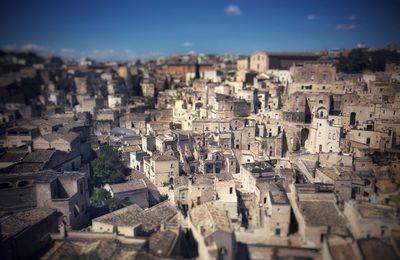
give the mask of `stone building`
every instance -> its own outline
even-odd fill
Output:
[[[7,129],[6,132],[5,139],[5,146],[8,147],[18,147],[26,145],[31,146],[33,140],[40,135],[40,131],[39,130],[36,126],[27,125],[25,126],[19,126]]]
[[[167,153],[153,155],[151,158],[144,158],[144,172],[149,179],[158,186],[162,186],[172,184],[174,179],[179,176],[179,161],[174,155],[169,152],[165,152]]]
[[[60,214],[57,210],[46,208],[34,208],[32,209],[26,209],[18,211],[4,211],[0,217],[1,236],[0,243],[0,250],[2,254],[2,259],[8,260],[15,259],[30,259],[38,257],[51,243],[51,239],[50,234],[58,232]]]
[[[98,233],[114,233],[128,237],[147,236],[153,233],[159,229],[161,225],[176,222],[179,224],[179,212],[170,202],[166,201],[144,210],[135,204],[123,208],[105,215],[99,217],[92,220],[92,231]]]
[[[65,134],[54,132],[56,133],[52,133],[41,136],[38,137],[33,140],[33,147],[35,150],[38,149],[54,149],[67,152],[74,151],[79,151],[80,149],[80,138],[79,134],[74,132],[70,132]]]
[[[357,239],[364,238],[369,238],[373,237],[378,238],[387,238],[392,236],[392,231],[398,229],[400,224],[397,215],[395,208],[387,205],[374,204],[362,201],[357,202],[355,201],[350,201],[345,204],[344,213],[347,218],[349,222],[352,233]]]
[[[112,197],[117,199],[121,202],[126,205],[135,204],[139,206],[144,209],[149,207],[149,200],[147,184],[142,178],[138,180],[129,180],[125,183],[111,184],[106,184],[104,187],[105,190],[109,191]]]
[[[235,259],[237,249],[236,246],[236,241],[232,225],[226,211],[217,208],[209,204],[204,204],[192,209],[191,208],[189,225],[192,229],[193,234],[198,243],[199,257],[203,259]]]
[[[293,78],[293,82],[290,86],[289,92],[292,93],[297,91],[306,92],[330,92],[333,87],[335,87],[336,77],[336,68],[333,63],[324,62],[306,62],[302,63],[296,63],[290,68],[290,72]]]
[[[291,67],[295,62],[300,62],[317,60],[320,56],[313,53],[279,52],[269,52],[259,51],[254,53],[250,57],[250,69],[259,72],[266,72],[271,69],[287,69]]]
[[[321,247],[325,236],[331,233],[339,235],[344,237],[348,236],[348,232],[345,218],[339,210],[334,200],[334,194],[328,191],[333,189],[333,187],[325,186],[317,184],[311,185],[301,185],[297,184],[295,187],[291,186],[292,192],[289,197],[299,228],[299,233],[305,241],[312,243],[317,247]]]
[[[42,171],[43,172],[31,173],[9,174],[0,176],[1,195],[0,198],[0,208],[9,210],[33,207],[57,209],[63,216],[63,221],[68,229],[80,229],[88,225],[89,215],[88,211],[89,205],[89,189],[87,179],[84,174],[76,172],[68,172]]]
[[[249,59],[247,56],[246,58],[240,59],[237,60],[237,70],[239,71],[244,70],[248,70],[249,68]]]
[[[289,232],[291,213],[291,207],[285,191],[282,186],[273,182],[259,182],[256,186],[256,196],[259,202],[260,207],[259,212],[260,210],[260,215],[255,214],[253,218],[258,218],[257,228],[262,229],[269,236],[287,236]]]

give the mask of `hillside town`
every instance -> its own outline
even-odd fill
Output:
[[[125,62],[100,62],[89,58],[63,59],[54,56],[46,57],[27,52],[0,51],[0,250],[2,259],[313,259],[339,260],[344,259],[400,259],[400,49],[392,45],[382,49],[362,48],[336,49],[313,52],[282,52],[256,51],[247,55],[220,55],[188,54]],[[361,56],[370,63],[364,64],[356,58]]]

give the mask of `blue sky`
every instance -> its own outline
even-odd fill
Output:
[[[2,0],[0,4],[0,46],[4,49],[35,50],[41,53],[51,53],[68,57],[88,56],[99,59],[132,59],[191,52],[224,54],[229,53],[246,54],[256,50],[285,51],[312,51],[324,48],[354,47],[359,42],[364,42],[371,47],[382,47],[389,43],[400,43],[400,0],[368,0],[364,1],[340,0],[242,0],[238,1],[222,0],[155,0],[131,1],[47,0],[26,1],[16,0]]]

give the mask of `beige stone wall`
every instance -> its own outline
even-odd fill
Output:
[[[335,82],[336,74],[336,69],[333,64],[311,63],[306,63],[299,66],[293,66],[291,69],[291,73],[293,77],[295,83],[304,84],[332,84]]]
[[[322,119],[314,118],[313,121],[312,126],[309,130],[309,136],[305,146],[307,150],[313,153],[321,152],[325,153],[332,152],[339,152],[340,150],[341,131],[341,126],[339,125],[330,124],[327,119]]]
[[[170,178],[174,178],[178,176],[179,174],[179,163],[178,159],[173,161],[151,161],[155,164],[151,165],[154,167],[154,183],[158,186],[163,186],[165,182],[166,183],[169,183],[170,179]]]
[[[259,72],[267,72],[267,71],[269,68],[269,62],[268,55],[264,52],[254,52],[250,57],[250,70],[253,70]]]
[[[237,70],[241,71],[242,70],[248,70],[249,68],[249,58],[244,58],[246,59],[241,59],[237,60]]]
[[[386,142],[389,138],[388,134],[373,131],[369,131],[357,130],[354,129],[349,132],[348,133],[348,139],[355,142],[367,145],[368,138],[370,143],[368,146],[371,148],[376,149],[383,149],[388,148]]]
[[[218,181],[216,184],[216,189],[217,195],[219,199],[218,200],[214,202],[214,205],[224,210],[227,210],[229,215],[231,219],[237,219],[238,213],[238,211],[237,204],[238,206],[237,197],[235,186],[235,181],[233,180],[229,180],[231,181]]]
[[[92,221],[92,226],[91,228],[93,232],[102,233],[114,233],[114,226],[110,224],[105,223],[97,221]]]
[[[43,138],[41,137],[34,139],[33,142],[33,148],[36,149],[50,149],[51,147],[51,146],[50,142],[49,142]]]

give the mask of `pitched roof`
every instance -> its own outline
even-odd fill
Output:
[[[168,154],[168,153],[165,153],[161,154],[157,154],[153,156],[153,160],[156,161],[174,161],[179,160],[174,156]]]
[[[92,221],[96,221],[115,225],[128,226],[134,226],[142,224],[142,230],[147,233],[152,231],[157,228],[162,224],[170,220],[177,215],[178,211],[169,201],[165,201],[143,211],[138,205],[134,204],[132,205],[102,216],[95,219]]]
[[[229,217],[226,211],[215,207],[206,203],[191,209],[190,216],[191,220],[195,226],[201,227],[201,231],[204,237],[210,235],[216,231],[220,230],[228,232],[232,232],[233,230]]]
[[[46,208],[35,208],[31,209],[10,213],[12,212],[0,212],[0,223],[2,234],[8,237],[16,235],[20,232],[24,230],[46,218],[55,212],[57,210]]]
[[[300,201],[299,204],[300,209],[305,221],[308,226],[318,227],[319,226],[326,226],[337,227],[345,229],[346,227],[345,219],[341,216],[335,206],[334,202],[330,201]]]
[[[22,161],[25,156],[28,153],[26,152],[12,152],[8,151],[0,158],[0,162],[18,162]]]
[[[51,149],[39,149],[41,150],[36,150],[31,153],[28,154],[23,160],[23,162],[29,162],[33,163],[46,162],[50,160],[52,156],[56,153],[57,150]]]
[[[117,193],[133,191],[147,188],[147,186],[144,180],[142,179],[138,179],[140,180],[130,181],[123,183],[114,184],[110,185],[111,190],[115,193]]]
[[[178,235],[174,232],[170,230],[166,230],[164,231],[159,231],[151,235],[149,239],[149,250],[152,254],[160,256],[169,257],[175,245]]]
[[[79,134],[74,132],[62,133],[56,132],[52,132],[54,133],[47,134],[42,136],[43,138],[49,142],[56,141],[54,140],[60,139],[64,140],[70,143],[77,139],[79,136]]]
[[[392,246],[376,238],[372,238],[374,239],[362,239],[358,241],[358,244],[363,257],[363,259],[370,260],[381,259],[390,260],[394,259],[392,260],[398,259],[394,250]]]

